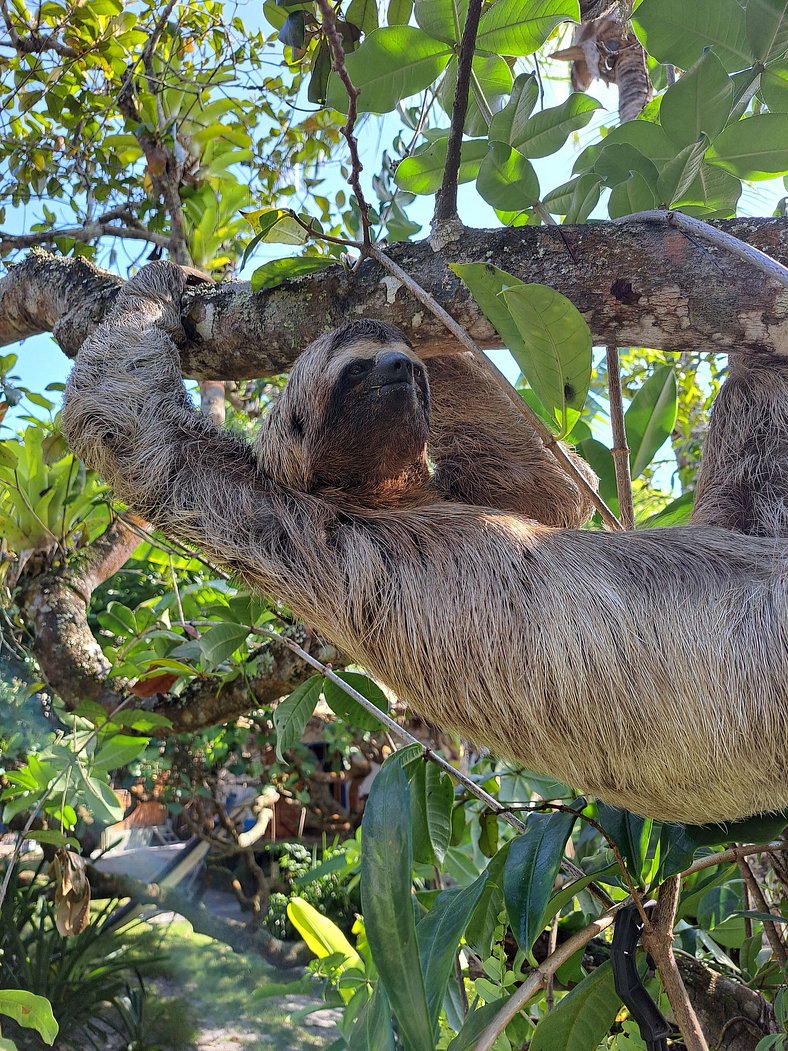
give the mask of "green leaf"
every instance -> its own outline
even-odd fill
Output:
[[[389,0],[387,11],[387,23],[390,26],[403,25],[408,25],[414,6],[414,0]]]
[[[532,115],[519,130],[518,137],[511,140],[511,145],[526,157],[531,158],[545,157],[558,151],[564,144],[571,133],[587,125],[595,111],[601,108],[601,104],[596,100],[583,93],[572,93],[561,105],[545,109]]]
[[[473,263],[471,264],[449,264],[450,268],[462,281],[470,291],[485,316],[495,328],[505,345],[514,353],[525,354],[525,345],[509,310],[500,295],[504,288],[524,284],[518,279],[489,263]]]
[[[582,315],[566,297],[545,285],[525,284],[504,289],[501,295],[520,334],[523,348],[510,348],[527,381],[546,409],[558,419],[562,434],[568,433],[584,406],[590,382],[592,361],[592,343],[590,330]]]
[[[712,142],[726,125],[733,105],[734,87],[722,64],[712,50],[706,50],[694,66],[671,86],[664,95],[660,107],[660,122],[667,135],[680,146],[693,144],[703,132]]]
[[[318,702],[322,688],[322,676],[313,675],[301,685],[283,701],[279,703],[274,711],[273,719],[277,737],[276,744],[276,754],[280,762],[284,760],[284,752],[300,741],[304,730]]]
[[[771,112],[788,112],[788,62],[783,59],[767,66],[766,70],[762,73],[760,81],[760,91],[768,107]]]
[[[416,21],[419,27],[431,37],[451,44],[458,43],[461,39],[468,9],[468,0],[415,0],[414,11]]]
[[[422,971],[426,989],[431,1020],[436,1024],[447,985],[461,939],[486,885],[487,875],[486,870],[469,886],[459,891],[452,890],[441,893],[428,913],[417,925],[416,932]]]
[[[539,84],[533,73],[522,73],[514,81],[510,98],[506,105],[493,116],[489,128],[489,137],[491,141],[505,142],[513,145],[523,137],[526,124],[539,98]]]
[[[608,1033],[614,1022],[622,1003],[615,990],[611,962],[605,961],[556,1004],[552,1011],[539,1022],[530,1045],[530,1051],[587,1051],[598,1046]]]
[[[744,11],[736,0],[643,0],[635,12],[633,19],[634,30],[647,52],[659,62],[673,64],[683,69],[689,69],[707,47],[711,46],[728,71],[740,70],[752,65],[752,56],[746,35]]]
[[[433,194],[440,188],[446,163],[448,136],[442,136],[403,161],[398,165],[395,176],[395,182],[401,189],[417,194]],[[488,150],[487,139],[465,140],[461,146],[461,161],[458,180],[461,184],[477,177],[480,165]]]
[[[248,626],[223,621],[208,629],[199,640],[199,645],[206,667],[215,668],[231,657],[233,653],[245,643],[249,633]]]
[[[354,25],[366,36],[378,28],[378,21],[377,0],[351,0],[345,15],[346,21]]]
[[[747,38],[754,56],[758,61],[765,62],[784,55],[788,49],[788,0],[748,0],[745,13]]]
[[[443,863],[451,832],[451,816],[454,793],[451,778],[432,762],[426,761],[418,765],[410,783],[411,801],[413,817],[413,849],[415,861],[426,864]]]
[[[742,179],[758,180],[771,178],[788,170],[788,113],[763,113],[742,120],[730,125],[721,133],[707,154],[708,162],[718,166]]]
[[[395,1046],[391,1015],[391,1008],[382,983],[377,981],[370,997],[353,1019],[352,1028],[349,1035],[345,1033],[348,1051],[395,1051]],[[352,1000],[345,1014],[345,1019],[354,1007]],[[364,991],[360,989],[356,995],[361,997]]]
[[[100,777],[88,776],[81,767],[77,766],[80,773],[86,797],[86,802],[95,819],[102,824],[108,824],[115,823],[123,818],[124,810],[112,788]]]
[[[718,167],[703,163],[696,177],[683,193],[674,199],[673,207],[681,210],[687,214],[700,217],[716,219],[734,217],[738,200],[743,189],[739,179]]]
[[[398,1023],[405,1044],[413,1051],[434,1051],[435,1040],[420,960],[411,890],[412,866],[411,813],[409,788],[401,766],[387,761],[373,782],[362,820],[361,892],[362,908],[369,947]]]
[[[283,45],[296,49],[300,49],[304,47],[305,41],[305,15],[303,11],[294,11],[288,15],[278,34],[278,39]]]
[[[630,454],[630,467],[632,478],[638,478],[650,463],[656,453],[669,436],[675,424],[677,413],[677,387],[674,369],[671,365],[665,365],[657,368],[636,394],[625,414],[625,425]]]
[[[505,60],[496,55],[476,55],[472,62],[473,78],[473,89],[470,93],[464,127],[464,133],[469,136],[488,136],[488,119],[486,113],[481,112],[476,96],[478,90],[481,94],[490,110],[495,111],[503,98],[511,94],[512,88],[512,73]],[[438,100],[447,115],[451,116],[456,89],[456,80],[458,69],[458,61],[455,56],[448,66],[438,92]]]
[[[0,467],[6,467],[12,469],[16,468],[18,461],[18,456],[14,447],[19,443],[14,442],[2,442],[0,445]]]
[[[338,264],[335,258],[325,256],[302,256],[269,261],[255,270],[251,277],[251,288],[254,293],[263,289],[275,287],[287,280],[293,280],[322,270]]]
[[[482,894],[466,929],[465,935],[470,948],[482,959],[486,959],[490,954],[499,916],[504,907],[503,882],[503,874],[511,841],[507,841],[489,862],[485,871],[488,877]]]
[[[534,812],[528,816],[525,832],[512,841],[504,868],[503,881],[505,902],[512,930],[521,949],[528,954],[543,927],[543,919],[568,839],[578,815],[561,812],[542,813]],[[553,1047],[563,1047],[560,1042]]]
[[[681,197],[699,174],[709,142],[707,135],[702,134],[697,142],[685,147],[669,162],[663,168],[659,175],[657,185],[657,195],[660,202],[669,206],[673,200]]]
[[[592,173],[586,173],[579,177],[575,183],[569,208],[565,215],[565,223],[570,224],[576,223],[580,224],[586,222],[598,203],[601,195],[601,183],[599,177]]]
[[[507,211],[514,211],[527,208],[539,200],[539,185],[537,176],[530,162],[518,152],[505,143],[491,142],[489,151],[482,161],[476,183],[479,194],[492,206]]]
[[[657,205],[657,195],[640,172],[634,170],[625,181],[619,183],[613,187],[608,202],[608,212],[611,219],[652,209]]]
[[[93,758],[91,765],[94,770],[107,772],[116,770],[126,766],[143,753],[149,742],[147,738],[134,737],[121,734],[114,734],[97,752]]]
[[[361,706],[358,702],[330,680],[326,679],[323,684],[323,693],[327,704],[336,715],[355,728],[366,731],[379,731],[381,727],[380,720]],[[383,713],[387,713],[389,709],[388,701],[383,691],[372,679],[362,673],[354,672],[341,672],[337,676],[345,682],[373,704]]]
[[[662,528],[670,526],[686,524],[690,521],[694,504],[694,492],[688,492],[672,501],[661,511],[647,518],[643,524],[644,528]]]
[[[58,1033],[58,1024],[54,1017],[50,1003],[45,997],[24,990],[12,989],[0,990],[0,1013],[12,1018],[19,1026],[35,1029],[46,1044],[52,1045]]]
[[[676,147],[660,126],[648,121],[634,120],[613,129],[607,136],[596,154],[592,154],[593,164],[589,165],[584,162],[585,155],[591,148],[583,153],[575,164],[574,169],[575,173],[587,170],[589,166],[605,177],[609,185],[613,185],[612,173],[607,171],[605,165],[610,163],[610,151],[616,146],[624,146],[632,148],[626,155],[620,153],[619,158],[626,156],[626,164],[619,160],[615,167],[619,180],[627,177],[629,171],[637,170],[651,182],[651,172],[659,170],[676,156]]]
[[[327,86],[332,67],[332,63],[330,47],[327,41],[323,38],[318,45],[313,55],[310,78],[307,93],[308,102],[322,106],[326,103]],[[376,10],[374,3],[370,3],[371,7]]]
[[[444,43],[435,40],[418,28],[402,25],[377,29],[365,39],[356,51],[345,56],[346,68],[352,83],[360,92],[358,103],[359,112],[385,113],[393,110],[400,101],[417,93],[433,83],[446,66],[452,56],[452,50]],[[332,73],[328,83],[327,105],[346,113],[347,107],[347,92],[336,74]]]
[[[138,634],[138,628],[134,613],[120,602],[111,601],[104,612],[98,614],[98,619],[101,626],[117,635],[124,635],[132,637]]]
[[[598,803],[600,825],[611,837],[620,851],[630,873],[636,882],[640,880],[649,842],[653,821],[620,809],[614,808],[602,803]]]
[[[151,734],[156,730],[172,728],[172,722],[166,717],[158,713],[141,710],[124,710],[113,715],[112,722],[118,725],[126,726],[142,734]]]
[[[35,842],[42,843],[59,847],[71,847],[77,851],[81,851],[81,846],[78,840],[73,837],[67,837],[60,830],[53,829],[51,830],[33,830],[27,833],[25,838]]]
[[[517,57],[527,56],[537,51],[561,21],[580,22],[579,0],[504,0],[497,0],[481,17],[477,37],[477,48],[501,55]]]

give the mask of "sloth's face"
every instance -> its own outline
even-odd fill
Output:
[[[331,360],[324,376],[330,388],[313,466],[319,483],[338,487],[376,485],[425,468],[429,418],[429,388],[424,364],[404,342],[379,343],[370,341],[360,341],[346,347]]]

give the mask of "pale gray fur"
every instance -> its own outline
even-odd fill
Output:
[[[434,723],[456,729],[470,739],[611,803],[662,819],[695,822],[729,820],[788,807],[788,678],[786,545],[781,536],[748,536],[706,525],[619,534],[548,528],[526,517],[452,502],[349,513],[325,499],[285,489],[264,476],[247,446],[217,430],[191,409],[180,378],[178,353],[168,333],[179,331],[182,278],[175,268],[153,263],[121,292],[113,315],[83,346],[67,389],[62,428],[74,450],[109,482],[117,495],[170,535],[197,546],[259,590],[282,600]],[[769,460],[767,413],[774,407],[784,441],[788,380],[783,369],[769,391],[781,403],[765,405],[752,384],[734,443],[719,415],[701,493],[721,492],[757,415],[764,437],[749,459]],[[708,497],[700,505],[713,518]]]

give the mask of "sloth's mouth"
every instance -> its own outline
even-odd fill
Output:
[[[378,393],[378,395],[383,392],[388,393],[400,390],[413,390],[414,387],[411,381],[392,381],[383,384],[371,385],[370,390]]]

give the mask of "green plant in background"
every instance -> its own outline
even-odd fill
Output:
[[[360,907],[358,888],[359,845],[354,839],[340,845],[324,849],[318,862],[317,853],[296,842],[269,849],[268,856],[276,859],[280,874],[287,886],[287,892],[275,892],[271,894],[265,923],[271,933],[282,939],[292,939],[297,936],[289,911],[289,904],[295,897],[316,909],[346,933],[350,934]]]

